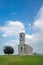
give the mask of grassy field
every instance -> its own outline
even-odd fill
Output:
[[[0,65],[43,65],[43,56],[21,56],[9,55],[10,56],[4,55],[6,56],[2,55],[4,56],[0,56]]]

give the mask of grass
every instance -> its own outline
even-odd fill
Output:
[[[6,56],[8,55],[3,55],[1,56],[0,57],[0,65],[43,65],[43,56],[18,56],[12,55]]]

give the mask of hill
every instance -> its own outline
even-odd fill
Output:
[[[0,65],[43,65],[43,56],[18,56],[12,55],[6,56],[8,55],[3,55],[1,56],[0,57]]]

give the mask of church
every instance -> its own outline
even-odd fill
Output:
[[[19,41],[18,50],[18,54],[21,55],[33,55],[33,48],[30,46],[26,44],[25,43],[25,35],[22,31],[22,33],[19,33]]]

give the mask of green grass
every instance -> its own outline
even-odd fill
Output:
[[[3,55],[1,56],[0,57],[0,65],[43,65],[43,56],[18,56],[12,55],[6,56],[8,55]]]

